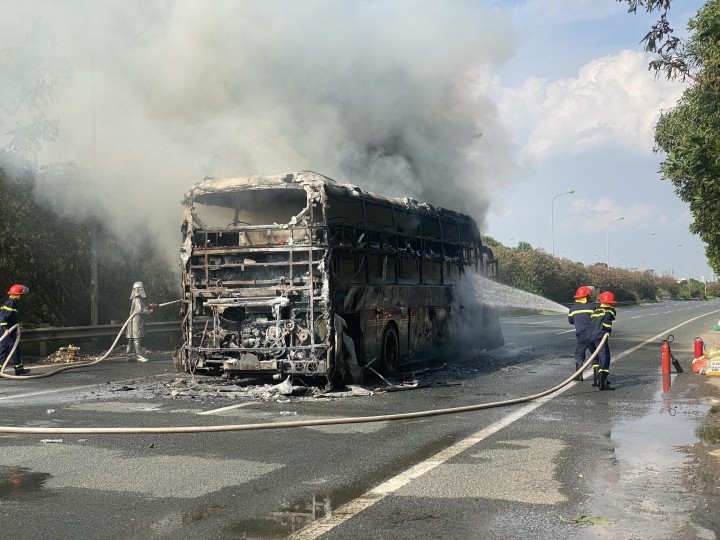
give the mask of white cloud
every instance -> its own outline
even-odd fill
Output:
[[[647,70],[648,58],[644,53],[623,50],[616,54],[595,59],[581,68],[575,78],[560,79],[551,82],[535,77],[528,78],[520,88],[495,87],[490,90],[496,97],[502,118],[510,125],[514,126],[523,147],[523,155],[526,160],[543,160],[559,154],[581,154],[597,148],[622,148],[633,153],[650,154],[653,146],[653,130],[660,111],[672,107],[681,95],[684,87],[679,83],[669,83],[663,80],[656,80],[653,73]]]
[[[570,218],[575,225],[579,224],[581,230],[586,231],[604,230],[613,220],[620,220],[613,226],[619,229],[630,228],[635,229],[639,227],[647,228],[650,223],[661,224],[667,222],[667,218],[656,205],[639,202],[634,202],[626,206],[618,203],[609,197],[602,197],[596,200],[584,198],[575,199],[570,205],[568,213]]]

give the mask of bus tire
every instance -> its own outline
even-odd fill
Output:
[[[399,338],[397,329],[394,324],[388,324],[384,330],[381,345],[380,367],[383,374],[391,375],[397,372],[399,361]]]

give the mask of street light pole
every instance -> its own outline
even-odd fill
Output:
[[[641,244],[640,251],[641,259],[640,272],[642,273],[644,270],[643,257],[643,253],[644,243],[641,238]],[[652,236],[656,234],[655,232],[651,232],[643,237],[648,236]]]
[[[563,195],[573,194],[576,191],[572,190],[568,190],[568,191],[558,194],[554,196],[551,202],[551,226],[552,248],[552,253],[553,257],[555,256],[554,235],[554,203],[555,199]]]
[[[610,268],[609,249],[609,230],[610,224],[611,224],[618,221],[624,220],[624,216],[623,216],[616,219],[612,220],[607,224],[606,243],[606,262],[608,270]]]

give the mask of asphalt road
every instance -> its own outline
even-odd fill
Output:
[[[613,392],[599,392],[587,382],[572,383],[559,392],[528,404],[414,420],[224,433],[147,435],[0,435],[0,522],[4,537],[75,539],[126,538],[220,539],[249,538],[504,538],[715,538],[689,513],[696,501],[682,486],[683,455],[674,447],[694,442],[694,424],[708,407],[690,396],[695,375],[675,376],[670,392],[661,392],[659,339],[674,333],[673,354],[689,369],[694,336],[720,320],[719,302],[665,302],[619,310],[611,342]],[[111,358],[97,366],[32,381],[0,380],[0,424],[8,426],[85,427],[98,426],[168,426],[253,423],[386,414],[493,402],[533,394],[556,385],[572,373],[574,335],[564,315],[504,319],[507,347],[449,365],[447,369],[418,377],[427,387],[365,396],[307,399],[231,397],[224,392],[179,393],[170,355],[157,353],[144,365]],[[585,524],[579,516],[591,516],[594,524]]]

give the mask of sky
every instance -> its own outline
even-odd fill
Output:
[[[516,34],[521,36],[513,58],[492,69],[482,89],[497,105],[503,124],[511,126],[519,171],[518,177],[492,201],[484,232],[509,246],[521,240],[561,257],[585,263],[609,261],[611,266],[639,269],[653,268],[658,274],[669,273],[677,277],[714,278],[705,260],[703,242],[687,230],[692,219],[687,206],[676,196],[672,184],[657,173],[663,154],[653,154],[653,130],[660,111],[673,107],[685,85],[656,78],[647,68],[649,60],[639,43],[655,19],[651,13],[627,14],[626,4],[613,1],[534,0],[509,2],[497,0],[494,4],[511,13]],[[669,17],[678,32],[684,35],[687,21],[704,3],[692,0],[674,0]]]
[[[59,118],[58,140],[45,144],[39,156],[41,164],[75,162],[92,170],[90,177],[66,183],[49,176],[38,196],[72,216],[98,213],[121,231],[136,223],[151,223],[160,247],[172,261],[177,258],[182,194],[205,176],[234,177],[309,169],[384,195],[412,198],[472,214],[484,233],[510,246],[522,241],[559,256],[586,263],[610,261],[611,266],[651,269],[680,277],[711,278],[701,241],[687,231],[692,216],[657,172],[662,156],[653,153],[653,127],[661,110],[671,108],[683,91],[683,84],[654,78],[640,42],[655,18],[649,14],[627,15],[625,4],[610,0],[378,0],[372,1],[294,0],[104,0],[0,0],[0,50],[10,51],[21,42],[36,44],[28,58],[45,58],[50,54],[67,62],[72,73],[55,100],[43,107]],[[670,20],[680,32],[703,2],[695,0],[674,0]],[[8,141],[7,127],[32,117],[32,111],[19,109],[0,126],[0,147]],[[9,87],[29,61],[0,71],[0,89]]]

